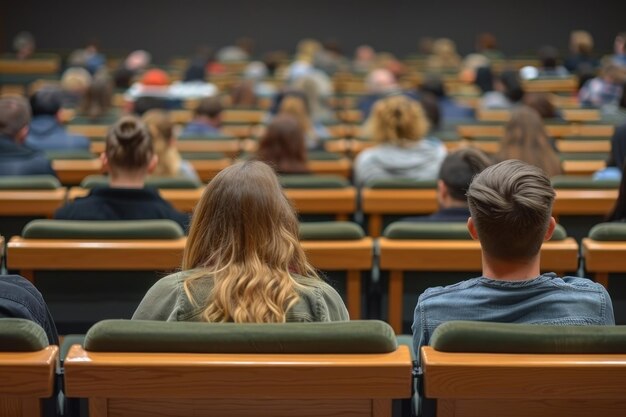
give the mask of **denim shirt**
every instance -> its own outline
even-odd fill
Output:
[[[517,281],[505,281],[479,277],[448,286],[429,288],[420,296],[414,313],[413,334],[413,345],[418,359],[421,346],[428,344],[435,329],[444,322],[455,320],[469,320],[494,322],[561,325],[614,325],[615,321],[611,299],[604,287],[585,278],[571,277],[558,278],[555,273],[547,273],[531,280]]]

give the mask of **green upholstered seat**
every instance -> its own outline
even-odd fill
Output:
[[[552,178],[552,184],[554,188],[559,189],[614,189],[619,187],[619,180],[594,180],[589,176],[556,176]]]
[[[400,222],[392,223],[384,229],[383,236],[390,239],[399,240],[456,240],[471,239],[467,226],[465,222]],[[550,241],[561,241],[567,238],[567,232],[561,225],[557,225]]]
[[[334,175],[281,175],[279,178],[281,184],[284,188],[307,189],[336,189],[348,187],[350,184],[346,178]]]
[[[353,222],[341,221],[332,221],[330,222],[319,222],[301,223],[299,232],[300,240],[357,240],[363,238],[365,234],[361,226]]]
[[[570,354],[603,353],[626,353],[626,326],[569,326],[497,323],[467,321],[452,321],[441,324],[435,331],[429,344],[436,350],[446,352],[520,353]]]
[[[85,349],[89,351],[150,352],[221,353],[385,353],[395,351],[397,347],[396,338],[392,328],[386,323],[381,321],[350,321],[342,322],[246,324],[234,323],[172,322],[128,320],[105,320],[94,325],[87,333],[84,344]]]
[[[559,157],[561,161],[606,161],[608,158],[608,154],[600,152],[582,152],[578,153],[560,153]]]
[[[181,157],[186,160],[218,160],[226,158],[224,154],[220,152],[190,152],[186,153],[181,153]]]
[[[51,151],[46,151],[45,153],[47,157],[51,160],[89,160],[94,159],[94,155],[90,151],[84,150],[55,150]]]
[[[61,187],[61,185],[57,178],[50,175],[43,175],[39,176],[0,176],[0,190],[53,190]]]
[[[339,160],[343,158],[342,155],[340,155],[336,153],[321,151],[310,151],[312,152],[308,152],[308,159],[310,160],[327,161],[334,161]]]
[[[374,189],[432,189],[436,188],[436,180],[423,180],[401,179],[375,179],[367,182],[366,187]]]
[[[104,221],[58,220],[39,219],[29,222],[22,231],[22,237],[33,239],[176,239],[184,237],[184,232],[176,222],[164,219],[158,220]]]
[[[178,176],[180,177],[148,177],[145,183],[146,186],[162,189],[194,189],[202,186],[202,183],[196,180],[186,177]],[[108,178],[105,176],[95,175],[91,175],[85,178],[84,178],[80,185],[82,188],[91,189],[97,187],[106,187],[108,184]]]
[[[597,241],[626,241],[626,223],[601,223],[596,225],[590,230],[589,235],[590,238]]]
[[[38,351],[48,346],[48,339],[44,330],[37,324],[29,320],[16,318],[0,318],[0,351],[5,352],[29,352]]]

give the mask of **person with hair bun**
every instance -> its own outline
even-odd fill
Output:
[[[368,181],[376,179],[395,179],[436,180],[440,166],[448,152],[442,142],[438,139],[426,136],[430,128],[428,120],[420,104],[404,96],[398,95],[379,100],[374,106],[372,113],[366,124],[366,128],[371,134],[372,139],[380,145],[362,151],[356,159],[354,167],[355,183],[359,186],[365,185]]]
[[[101,156],[102,165],[109,174],[109,187],[96,187],[85,197],[79,198],[59,209],[55,214],[55,219],[78,220],[132,220],[169,219],[175,221],[185,230],[189,221],[188,216],[175,210],[168,202],[162,199],[157,190],[145,187],[146,177],[155,169],[159,158],[155,155],[150,135],[145,125],[138,119],[132,116],[125,116],[112,126],[105,140],[105,151]]]
[[[262,162],[249,160],[235,164],[221,171],[206,187],[194,211],[182,261],[182,271],[161,279],[149,290],[133,315],[138,320],[264,323],[343,321],[350,319],[340,295],[318,275],[308,261],[298,239],[299,228],[296,212],[284,194],[272,168]]]

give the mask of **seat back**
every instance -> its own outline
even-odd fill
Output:
[[[595,281],[600,283],[608,289],[609,283],[609,278],[612,276],[619,279],[626,276],[626,223],[612,222],[614,223],[601,223],[592,227],[587,238],[582,239],[583,255],[585,262],[585,269],[588,275],[593,277]]]
[[[95,326],[87,333],[84,349],[77,345],[71,348],[65,363],[66,390],[69,396],[88,397],[91,415],[133,415],[166,413],[171,416],[184,416],[192,414],[244,416],[253,413],[267,415],[289,415],[298,406],[298,413],[307,416],[338,416],[350,412],[365,416],[391,413],[391,399],[409,397],[411,361],[407,347],[397,348],[395,338],[390,328],[383,322],[357,322],[261,324],[207,323],[178,323],[135,321],[106,321]]]
[[[426,397],[437,400],[439,409],[453,409],[455,416],[479,415],[488,417],[505,415],[509,416],[550,415],[587,416],[601,409],[606,416],[622,416],[626,411],[626,388],[622,382],[626,376],[626,326],[558,326],[511,324],[476,322],[447,322],[435,329],[430,345],[421,348],[421,363],[424,374],[424,392]]]
[[[171,220],[155,220],[109,221],[55,220],[35,220],[28,223],[22,231],[22,237],[26,239],[82,239],[101,240],[113,239],[136,240],[150,240],[157,239],[172,240],[184,237],[184,233],[179,225]]]
[[[60,182],[55,177],[48,175],[39,175],[37,176],[0,176],[0,190],[54,190],[60,188],[61,186]]]
[[[187,177],[179,176],[177,177],[148,177],[146,180],[146,186],[161,189],[195,189],[203,185],[198,181]],[[104,187],[108,186],[108,179],[106,176],[90,175],[81,182],[81,188],[90,189],[97,187]]]
[[[56,363],[58,359],[58,346],[48,346],[48,340],[44,330],[33,322],[24,319],[0,318],[0,417],[11,416],[42,416],[42,399],[52,397],[54,390],[54,374]]]

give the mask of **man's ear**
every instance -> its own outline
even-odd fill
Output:
[[[437,195],[438,201],[441,205],[444,202],[449,194],[447,186],[443,180],[439,179],[437,182]]]
[[[26,139],[28,135],[29,129],[29,124],[26,124],[25,126],[20,129],[17,133],[15,137],[16,142],[20,144],[25,142]]]
[[[478,234],[476,230],[474,222],[472,217],[469,217],[467,223],[467,227],[470,234],[473,240],[479,240],[478,238]]]
[[[550,220],[548,228],[544,237],[544,241],[549,241],[551,238],[555,230],[556,226],[556,221],[554,217],[551,217]]]
[[[101,172],[103,173],[107,173],[109,170],[109,162],[107,157],[105,153],[103,151],[100,155],[101,167]]]
[[[148,165],[147,170],[148,174],[150,174],[156,169],[158,162],[158,156],[155,154],[154,154],[151,159]]]

